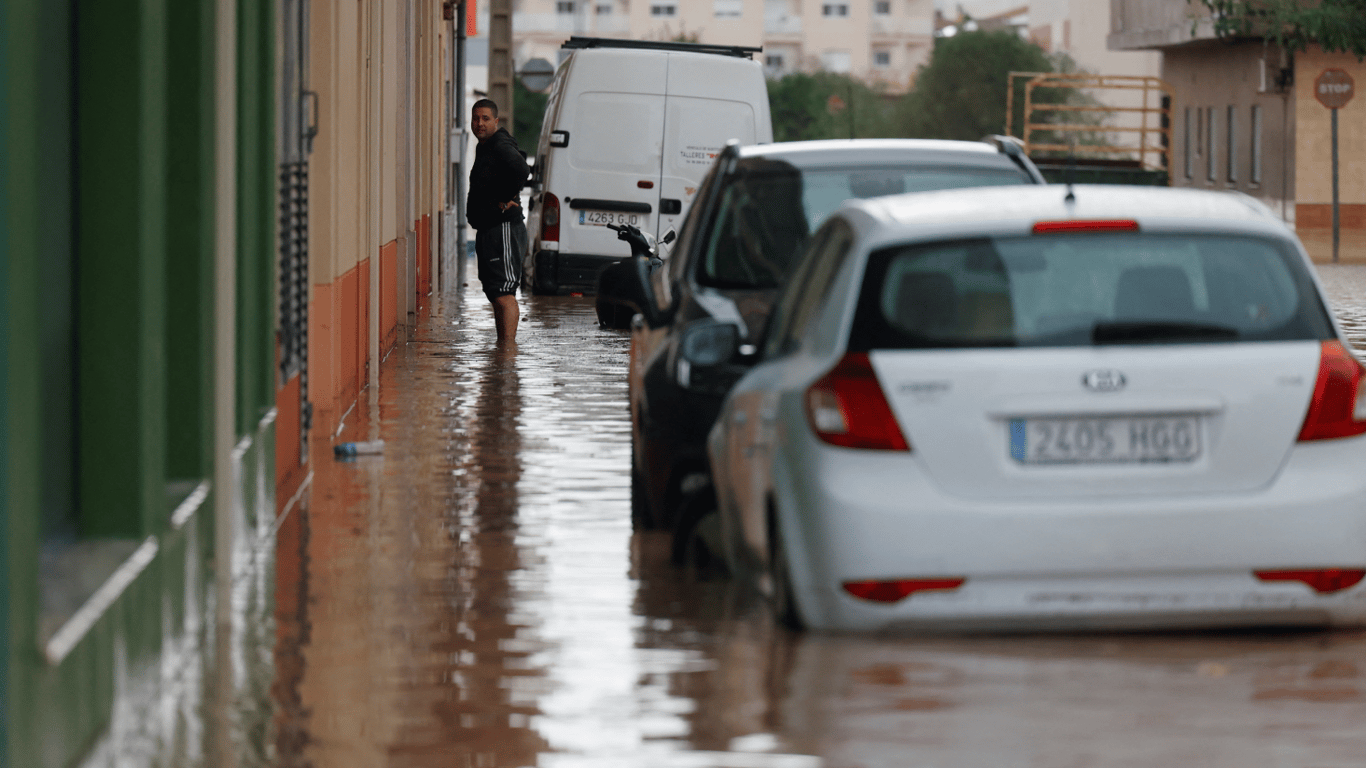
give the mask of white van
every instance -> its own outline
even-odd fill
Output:
[[[594,292],[600,271],[631,252],[606,224],[629,223],[657,237],[681,225],[700,182],[718,152],[733,138],[744,144],[772,142],[772,128],[765,79],[761,65],[750,58],[759,48],[575,37],[562,46],[570,52],[558,68],[547,105],[535,161],[528,221],[527,283],[536,294]]]

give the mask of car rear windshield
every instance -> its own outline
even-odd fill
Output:
[[[918,244],[882,249],[870,255],[850,341],[850,350],[1035,346],[1067,347],[1112,344],[1158,344],[1327,339],[1334,333],[1327,312],[1297,254],[1282,242],[1242,236],[1123,233],[1045,235]]]
[[[755,159],[745,161],[751,168],[725,187],[700,260],[699,283],[713,287],[737,289],[762,289],[780,287],[810,232],[845,200],[903,193],[971,187],[1028,184],[1032,180],[1018,167],[1004,165],[998,168],[913,165],[847,166],[800,169],[783,161]]]

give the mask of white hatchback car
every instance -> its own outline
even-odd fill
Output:
[[[816,234],[775,309],[758,365],[733,388],[707,446],[718,494],[721,548],[732,570],[770,584],[779,617],[787,623],[832,629],[1179,627],[1278,624],[1339,625],[1366,622],[1366,384],[1294,235],[1262,205],[1242,195],[1155,188],[1100,186],[1040,186],[954,190],[847,202]],[[736,338],[718,325],[717,345]],[[699,359],[719,357],[699,344]]]

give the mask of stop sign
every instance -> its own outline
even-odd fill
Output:
[[[1344,69],[1325,69],[1315,80],[1315,96],[1324,106],[1330,109],[1338,109],[1343,107],[1350,101],[1354,94],[1354,80]]]
[[[531,92],[542,92],[549,88],[553,81],[555,70],[554,66],[546,60],[541,58],[534,58],[525,63],[520,73],[521,83]]]

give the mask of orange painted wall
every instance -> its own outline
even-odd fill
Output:
[[[1297,203],[1295,225],[1299,229],[1309,229],[1332,228],[1332,205],[1317,203]],[[1346,229],[1366,229],[1366,204],[1339,203],[1339,219],[1340,227]]]
[[[397,337],[397,307],[398,285],[397,277],[398,241],[394,239],[380,248],[379,322],[380,354],[381,360],[393,348]]]
[[[430,215],[424,214],[419,221],[415,223],[415,228],[417,239],[416,257],[417,263],[417,283],[416,288],[419,306],[425,305],[427,296],[431,288],[431,219]]]
[[[276,400],[277,416],[275,434],[275,467],[277,512],[294,496],[306,474],[307,467],[301,464],[300,403],[300,377],[296,375],[288,380],[283,387],[277,390]]]
[[[338,326],[338,372],[333,393],[334,400],[344,411],[356,398],[360,390],[360,380],[359,371],[365,356],[364,346],[357,342],[364,337],[364,330],[360,323],[360,296],[368,292],[368,285],[361,285],[360,276],[361,271],[359,267],[346,271],[336,282],[336,299],[334,311]]]
[[[369,285],[369,264],[368,259],[344,273],[332,284],[314,284],[312,302],[310,306],[310,337],[309,398],[314,407],[314,428],[330,434],[335,431],[340,419],[355,402],[366,381]]]

